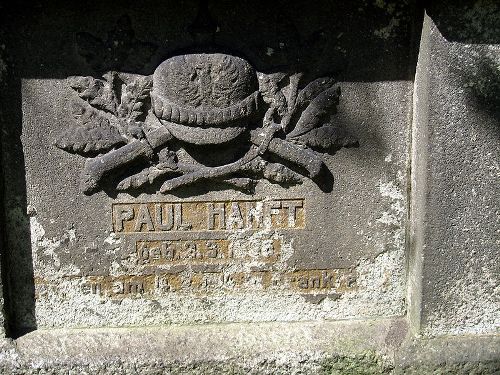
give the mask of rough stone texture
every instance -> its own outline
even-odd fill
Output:
[[[326,29],[295,45],[315,25],[298,2],[279,3],[276,9],[289,11],[297,25],[279,23],[283,16],[264,4],[257,13],[254,4],[233,10],[233,2],[217,2],[211,9],[224,20],[215,28],[219,42],[245,51],[258,70],[310,55],[288,56],[318,40],[330,46],[317,68],[321,73],[333,67],[343,91],[335,119],[360,140],[360,146],[326,158],[336,178],[333,194],[317,191],[313,182],[288,190],[290,198],[301,194],[317,203],[307,207],[309,218],[322,231],[299,235],[284,248],[290,252],[307,244],[307,251],[295,253],[286,260],[298,267],[331,265],[355,268],[356,289],[328,297],[313,295],[262,296],[221,294],[215,304],[184,298],[164,299],[160,305],[134,298],[105,300],[79,294],[82,274],[122,276],[121,239],[111,232],[111,213],[105,208],[117,197],[104,191],[92,197],[81,196],[78,181],[82,161],[57,149],[50,143],[65,124],[73,94],[65,81],[68,76],[93,74],[112,69],[150,74],[169,52],[181,48],[190,37],[183,29],[183,12],[190,13],[194,2],[175,2],[168,11],[120,1],[120,9],[132,12],[137,34],[123,44],[124,26],[106,36],[118,14],[111,5],[83,5],[84,16],[67,7],[42,4],[8,13],[0,3],[0,21],[7,13],[8,46],[16,71],[7,75],[3,41],[0,45],[0,87],[6,76],[8,90],[2,90],[0,106],[2,173],[2,235],[9,235],[2,256],[9,327],[16,340],[0,339],[0,372],[4,374],[369,374],[500,374],[498,250],[499,92],[498,6],[494,1],[432,2],[424,25],[414,89],[410,248],[405,244],[408,133],[412,65],[409,30],[414,18],[406,1],[394,3],[375,0],[352,5],[341,2],[316,15]],[[112,52],[107,56],[74,50],[75,34]],[[187,190],[185,196],[170,197],[181,200],[196,193],[208,199],[244,197],[229,190],[208,191]],[[212,322],[247,320],[310,320],[317,322],[247,323],[216,324]],[[177,41],[159,53],[156,61],[145,68],[137,55],[149,60],[164,40]],[[403,317],[405,310],[405,251],[409,250],[408,315]],[[284,191],[265,183],[257,187],[257,198]],[[150,325],[140,328],[75,329],[71,326]],[[170,320],[206,324],[157,326]],[[78,33],[83,31],[101,38],[99,43]],[[142,51],[134,56],[123,56],[128,48]],[[51,329],[41,329],[19,336],[37,325]],[[138,197],[122,194],[119,198],[132,200]],[[200,36],[204,33],[192,28],[189,33]],[[333,322],[328,319],[362,318]],[[322,39],[323,32],[335,39]],[[241,40],[230,37],[234,30]]]
[[[16,340],[16,345],[5,340],[0,347],[0,369],[3,374],[58,374],[63,373],[96,374],[320,374],[328,375],[381,374],[468,374],[494,375],[500,370],[499,354],[500,342],[498,337],[424,340],[416,340],[409,337],[406,323],[402,320],[369,320],[362,322],[267,323],[190,326],[175,326],[163,328],[60,330],[38,330]]]
[[[17,266],[8,276],[18,296],[13,301],[13,324],[28,329],[39,327],[59,327],[153,325],[175,322],[279,321],[400,316],[405,313],[405,249],[407,205],[408,154],[414,48],[412,41],[413,4],[405,1],[391,6],[379,2],[352,4],[340,2],[334,8],[326,1],[311,7],[308,2],[247,3],[215,2],[209,7],[219,29],[214,36],[217,48],[246,56],[257,72],[302,73],[309,80],[319,77],[334,77],[339,83],[342,95],[332,121],[359,141],[359,147],[339,150],[336,154],[322,156],[332,175],[327,178],[334,184],[324,191],[308,178],[300,185],[287,188],[259,180],[253,196],[209,182],[182,189],[177,195],[157,193],[157,187],[139,190],[133,195],[106,189],[91,196],[82,194],[79,182],[84,160],[54,146],[54,140],[75,121],[69,114],[78,95],[68,83],[67,77],[99,75],[111,69],[145,75],[152,74],[165,57],[193,47],[192,36],[185,28],[196,18],[197,2],[142,6],[131,4],[120,8],[120,15],[111,4],[94,5],[77,12],[68,5],[29,8],[6,21],[13,57],[16,61],[15,81],[6,101],[11,117],[6,132],[3,160],[8,205],[6,209],[10,264]],[[295,270],[336,269],[347,287],[322,294],[276,288],[270,292],[255,290],[234,291],[228,288],[207,294],[160,292],[142,297],[106,298],[82,292],[92,278],[125,279],[138,275],[153,278],[156,272],[130,263],[134,242],[128,237],[112,232],[112,203],[121,202],[249,199],[305,198],[306,226],[303,230],[286,231],[272,238],[283,242],[282,259],[274,265],[277,274]],[[206,165],[225,154],[226,146],[200,152]],[[265,266],[257,261],[227,268],[235,272],[248,272]],[[262,242],[259,234],[246,238],[248,246]],[[129,23],[136,35],[124,29]],[[234,232],[232,240],[245,234]],[[195,272],[185,266],[187,276]]]
[[[498,258],[500,247],[499,233],[500,159],[500,47],[491,43],[500,41],[498,5],[489,2],[457,5],[450,2],[438,2],[430,8],[424,24],[415,91],[415,124],[413,138],[412,227],[412,268],[409,288],[410,292],[411,314],[417,327],[426,335],[465,334],[496,334],[500,328],[500,265]],[[489,26],[492,17],[497,17],[496,26]],[[477,30],[478,24],[485,24],[485,29]],[[461,26],[459,31],[454,27],[458,22]]]

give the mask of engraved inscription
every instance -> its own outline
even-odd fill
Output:
[[[112,224],[114,235],[125,240],[120,273],[111,275],[79,276],[64,276],[70,280],[80,280],[77,284],[83,294],[115,299],[136,298],[154,299],[174,293],[201,296],[222,293],[297,293],[302,295],[331,296],[337,298],[342,293],[356,289],[356,272],[352,269],[295,269],[286,262],[294,252],[290,240],[285,240],[284,234],[306,229],[306,204],[303,198],[286,199],[205,201],[147,202],[117,202],[112,205]],[[36,298],[46,298],[50,292],[50,281],[38,279],[36,283]]]
[[[133,296],[140,297],[152,297],[159,294],[177,293],[190,294],[204,294],[208,293],[253,291],[274,292],[293,290],[302,294],[322,294],[331,292],[340,293],[356,289],[356,272],[350,269],[314,269],[310,270],[275,272],[268,270],[244,271],[238,272],[216,271],[202,271],[190,273],[181,273],[166,272],[153,275],[121,276],[99,276],[87,277],[81,288],[83,294],[92,294],[105,297],[124,298]]]
[[[340,290],[354,287],[355,282],[355,278],[353,274],[345,273],[341,273],[337,270],[316,270],[301,270],[292,272],[289,276],[289,279],[293,287],[303,292],[315,292],[317,291],[335,289]]]
[[[137,265],[144,265],[181,264],[223,264],[239,260],[258,260],[264,262],[272,262],[276,261],[280,254],[281,243],[280,240],[274,239],[260,241],[256,244],[249,244],[244,240],[237,240],[231,241],[225,239],[221,240],[199,240],[177,241],[157,241],[145,240],[136,242],[136,249]]]
[[[182,263],[210,263],[218,261],[222,261],[232,259],[233,255],[229,248],[229,242],[226,240],[206,240],[184,241],[140,241],[136,242],[137,260],[138,265],[152,265]]]
[[[183,202],[173,203],[169,202],[149,203],[119,203],[113,204],[113,228],[116,233],[138,233],[180,231],[231,231],[245,229],[303,229],[305,225],[304,203],[302,198],[292,200],[246,201],[206,202]]]
[[[85,294],[91,294],[121,297],[128,297],[148,294],[149,295],[153,294],[155,289],[156,283],[154,275],[126,275],[122,276],[91,276],[87,277],[87,282],[82,287],[82,292]]]

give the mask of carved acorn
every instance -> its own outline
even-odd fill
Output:
[[[151,92],[152,107],[155,114],[175,138],[193,144],[219,144],[227,142],[242,134],[247,128],[251,118],[257,111],[259,100],[258,82],[255,70],[246,60],[238,57],[222,54],[190,54],[172,57],[158,66],[153,76],[153,88]]]

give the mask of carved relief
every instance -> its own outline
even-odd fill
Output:
[[[161,63],[151,76],[109,71],[100,79],[89,77],[71,77],[67,80],[79,97],[74,103],[75,124],[64,130],[54,144],[61,149],[87,157],[82,177],[83,192],[90,194],[104,187],[102,180],[109,180],[120,191],[138,189],[149,185],[158,186],[161,194],[202,181],[219,181],[241,190],[251,191],[259,179],[285,185],[301,183],[304,178],[310,178],[321,187],[329,173],[322,157],[323,152],[334,154],[339,148],[352,145],[356,142],[331,121],[340,97],[340,90],[332,77],[322,77],[310,82],[301,82],[302,74],[259,73],[243,58],[225,54],[200,54],[174,56]]]

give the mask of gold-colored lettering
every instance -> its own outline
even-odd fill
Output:
[[[238,203],[236,202],[232,202],[231,205],[231,210],[229,215],[227,219],[227,228],[225,228],[229,230],[234,229],[242,229],[244,226],[243,216],[242,216],[240,208]]]
[[[297,208],[299,208],[303,206],[302,201],[283,201],[282,203],[282,207],[288,210],[288,227],[293,228],[296,226],[296,220]]]
[[[174,209],[172,204],[155,204],[155,208],[156,226],[159,230],[164,231],[169,231],[173,229],[174,223]]]
[[[177,231],[178,230],[188,230],[192,229],[192,224],[183,222],[183,214],[182,205],[181,203],[177,203],[175,204],[174,205],[174,214],[176,226]]]
[[[279,210],[282,206],[280,201],[269,201],[264,203],[264,225],[268,228],[272,228],[276,226],[276,225],[273,220],[273,216],[276,216],[280,214],[280,210]]]
[[[215,221],[215,216],[217,216],[219,220],[219,224],[216,229],[221,229],[225,228],[225,210],[224,203],[217,203],[207,202],[207,226],[208,230],[213,230],[216,228]]]
[[[134,229],[134,231],[139,232],[141,232],[143,226],[146,225],[147,231],[154,231],[154,227],[150,213],[147,205],[143,204],[141,204],[138,211],[137,218],[135,222]]]
[[[129,206],[121,206],[117,205],[119,206],[114,206],[115,216],[115,231],[120,232],[124,230],[124,221],[128,221],[133,219],[134,217],[134,209]]]

